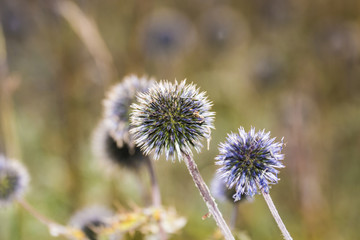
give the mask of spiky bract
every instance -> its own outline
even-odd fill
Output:
[[[130,106],[136,99],[136,93],[146,91],[154,82],[154,80],[143,77],[140,78],[134,75],[130,75],[125,77],[122,82],[112,87],[103,103],[104,105],[104,115],[105,123],[110,132],[111,136],[113,137],[120,147],[125,143],[131,146],[132,142],[129,133],[129,124]]]
[[[113,165],[124,167],[134,170],[138,169],[145,161],[149,160],[148,157],[143,154],[139,147],[130,147],[130,144],[124,143],[120,148],[117,143],[110,134],[109,131],[103,122],[101,122],[96,129],[93,136],[93,151],[95,156],[99,159],[103,160],[112,165],[111,167],[115,166]]]
[[[28,186],[29,178],[27,171],[20,163],[13,160],[7,159],[2,155],[0,155],[0,206],[9,204],[16,200],[20,199]]]
[[[131,106],[133,110],[130,119],[132,127],[130,132],[133,136],[135,142],[143,150],[146,155],[151,152],[155,152],[155,159],[158,159],[161,154],[165,152],[166,159],[175,159],[175,152],[180,161],[184,154],[192,155],[192,146],[198,153],[202,146],[201,141],[203,138],[210,139],[211,129],[213,127],[214,113],[210,111],[212,104],[207,98],[204,92],[199,92],[199,89],[193,84],[186,84],[185,80],[179,83],[176,80],[174,84],[167,81],[162,81],[153,85],[148,92],[138,94],[138,103]]]
[[[235,187],[236,191],[233,197],[235,201],[240,200],[242,194],[253,196],[261,190],[268,194],[269,190],[269,184],[273,184],[277,183],[279,179],[277,176],[280,171],[275,168],[283,168],[284,166],[281,161],[285,158],[281,152],[283,147],[283,139],[279,142],[275,142],[275,138],[270,138],[270,132],[265,133],[265,130],[255,132],[255,128],[251,128],[249,132],[245,132],[244,128],[240,127],[239,130],[239,134],[232,133],[228,135],[225,143],[221,143],[219,149],[220,153],[216,158],[216,164],[222,166],[218,170],[218,172],[225,182],[228,188]]]

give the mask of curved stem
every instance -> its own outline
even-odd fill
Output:
[[[77,239],[85,239],[85,235],[84,234],[81,230],[77,229],[70,229],[67,227],[57,223],[51,220],[40,213],[32,207],[29,203],[22,199],[23,200],[18,200],[18,203],[28,212],[38,220],[45,225],[46,225],[51,235],[56,237],[60,235],[73,239],[75,235]]]
[[[21,199],[23,200],[18,200],[18,202],[21,206],[38,220],[44,224],[48,226],[53,225],[51,224],[56,224],[55,222],[49,219],[38,212],[28,203],[25,200]]]
[[[114,63],[113,58],[103,38],[100,33],[98,28],[95,22],[90,19],[81,9],[78,5],[71,1],[65,0],[67,1],[62,0],[60,1],[56,1],[56,9],[63,18],[68,22],[70,26],[82,41],[87,48],[90,54],[93,58],[98,69],[101,75],[104,88],[108,85],[109,81],[115,78],[115,67]]]
[[[188,154],[184,153],[184,160],[196,186],[200,192],[201,195],[208,208],[210,213],[213,217],[217,225],[220,229],[222,233],[226,240],[235,240],[229,228],[217,206],[217,205],[214,199],[211,195],[209,190],[202,177],[201,176],[196,164],[192,157]]]
[[[284,237],[284,239],[288,240],[292,240],[292,238],[289,233],[281,218],[280,217],[276,208],[269,193],[264,193],[266,192],[262,191],[262,195],[263,195],[266,202],[276,222]]]

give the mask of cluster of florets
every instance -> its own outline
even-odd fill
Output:
[[[265,130],[255,132],[255,128],[252,128],[248,133],[241,127],[239,130],[239,134],[232,133],[228,135],[225,143],[221,143],[219,149],[221,154],[216,157],[216,164],[222,166],[218,170],[218,172],[225,182],[228,188],[235,187],[236,191],[233,197],[236,201],[240,199],[243,194],[253,196],[257,193],[259,189],[265,193],[269,193],[269,184],[277,183],[279,179],[277,175],[280,171],[275,168],[283,168],[284,166],[281,161],[285,156],[281,153],[283,146],[283,140],[280,142],[275,142],[275,138],[270,138],[270,132],[265,133]]]
[[[131,105],[133,111],[130,118],[131,124],[131,133],[137,146],[140,146],[146,155],[153,151],[155,154],[155,159],[158,159],[161,154],[165,151],[166,159],[175,159],[175,152],[180,161],[184,154],[192,155],[192,146],[198,153],[202,146],[201,141],[203,138],[210,139],[210,134],[213,127],[214,113],[210,111],[212,104],[205,95],[205,91],[200,93],[198,88],[193,84],[186,84],[185,80],[179,83],[176,80],[174,84],[167,81],[163,81],[156,83],[146,92],[138,93],[138,104]]]
[[[29,180],[29,176],[26,169],[18,162],[13,160],[7,159],[2,155],[0,155],[0,206],[9,204],[16,200],[20,199],[25,191],[28,185]]]
[[[133,145],[129,132],[130,127],[129,122],[130,109],[130,105],[136,101],[136,96],[137,92],[143,92],[147,91],[150,86],[154,83],[154,79],[149,79],[145,77],[139,78],[135,75],[131,75],[124,78],[122,82],[114,86],[108,93],[106,98],[103,103],[104,105],[104,121],[106,126],[109,130],[110,135],[114,138],[120,148],[125,142],[129,145]]]

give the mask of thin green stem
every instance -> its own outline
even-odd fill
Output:
[[[194,182],[200,193],[209,210],[210,213],[213,217],[217,225],[220,229],[222,233],[226,240],[235,240],[229,228],[217,206],[217,205],[208,188],[200,174],[200,173],[196,164],[192,157],[188,154],[184,154],[184,160],[189,171],[192,177]]]
[[[288,240],[292,240],[292,238],[290,235],[290,234],[286,228],[275,206],[269,193],[264,193],[266,192],[262,191],[262,195],[263,195],[266,202],[276,222],[284,237],[284,239]]]

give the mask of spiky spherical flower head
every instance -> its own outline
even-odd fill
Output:
[[[14,161],[15,160],[6,159],[4,156],[0,155],[0,206],[9,204],[16,200],[20,199],[24,193],[28,185],[29,180],[29,176],[26,169],[18,162]]]
[[[186,84],[185,80],[179,83],[176,80],[174,84],[167,81],[163,81],[156,83],[146,92],[138,94],[138,103],[131,106],[133,110],[130,119],[132,127],[130,131],[137,146],[140,146],[146,155],[151,152],[155,152],[155,159],[158,159],[161,154],[165,151],[166,159],[175,159],[175,152],[180,161],[184,154],[192,155],[192,146],[198,153],[202,147],[201,140],[205,138],[210,139],[211,130],[213,127],[214,113],[210,111],[212,104],[207,98],[204,92],[199,92],[199,89],[193,84]]]
[[[98,126],[94,132],[93,136],[93,140],[92,144],[93,152],[97,159],[103,160],[107,163],[113,166],[125,167],[132,170],[136,170],[140,168],[140,166],[148,160],[148,156],[144,155],[139,147],[130,147],[130,144],[124,142],[120,148],[117,143],[110,134],[108,129],[102,121]]]
[[[248,134],[241,126],[239,129],[239,134],[232,133],[227,136],[226,142],[220,144],[219,149],[220,153],[216,158],[216,164],[222,166],[218,170],[218,172],[225,182],[228,188],[235,187],[236,191],[233,197],[235,201],[240,200],[242,194],[253,196],[260,190],[269,193],[269,184],[273,184],[277,183],[279,179],[277,175],[279,172],[278,168],[283,168],[284,166],[281,161],[285,158],[281,152],[284,146],[283,139],[279,142],[275,142],[275,138],[270,138],[270,132],[265,132],[265,130],[255,132],[255,128],[252,127]]]
[[[112,211],[105,207],[101,206],[92,206],[83,209],[77,212],[71,217],[69,225],[76,228],[81,230],[89,240],[95,240],[99,239],[98,234],[99,230],[109,225],[110,218],[114,215]],[[111,237],[108,239],[116,239]]]
[[[130,105],[135,102],[136,98],[136,92],[142,92],[147,91],[150,86],[154,83],[154,80],[143,77],[140,78],[134,75],[130,75],[125,77],[122,82],[112,87],[108,93],[106,98],[103,103],[104,105],[104,115],[105,123],[110,132],[111,135],[115,140],[120,147],[125,143],[131,146],[132,142],[129,133],[130,124],[129,126]]]

